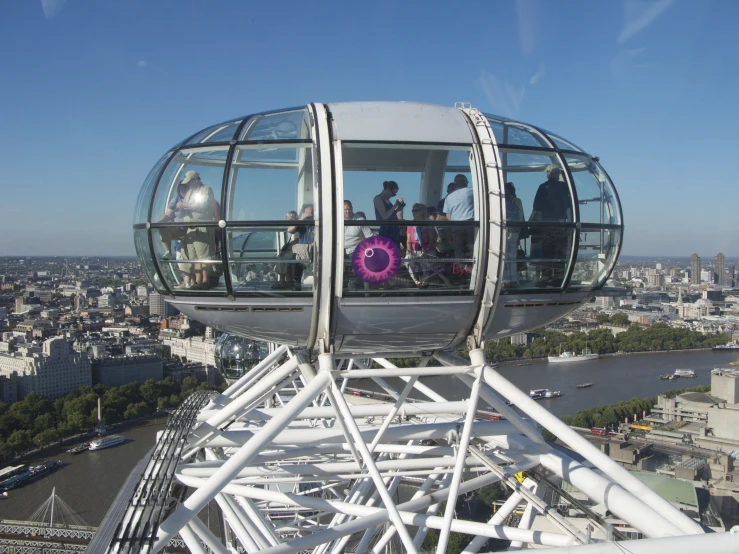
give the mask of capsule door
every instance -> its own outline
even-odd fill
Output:
[[[462,342],[470,331],[479,306],[479,272],[485,238],[480,229],[483,180],[470,126],[464,114],[458,110],[439,108],[439,113],[424,113],[425,122],[443,115],[443,124],[436,128],[417,131],[418,120],[413,118],[415,105],[381,105],[357,115],[350,105],[331,106],[335,176],[335,213],[333,337],[336,351],[363,353],[414,351],[447,347]],[[364,124],[380,127],[383,134],[366,131]],[[450,220],[441,214],[452,212]],[[381,127],[384,118],[389,124]]]

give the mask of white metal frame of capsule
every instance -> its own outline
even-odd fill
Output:
[[[453,107],[401,102],[324,103],[247,117],[208,128],[175,147],[154,167],[141,192],[134,221],[136,250],[155,287],[184,314],[224,331],[257,340],[338,353],[372,354],[429,350],[466,345],[470,347],[545,324],[577,308],[605,283],[616,263],[623,235],[623,221],[617,193],[598,160],[560,137],[530,125],[484,114],[466,104]],[[442,257],[437,250],[418,259],[404,258],[396,276],[381,286],[356,280],[345,248],[345,229],[362,224],[343,220],[343,201],[352,200],[356,211],[365,211],[369,226],[382,232],[383,223],[373,220],[373,196],[381,192],[383,180],[397,180],[409,212],[415,200],[428,207],[441,199],[447,181],[457,172],[468,177],[475,201],[473,220],[446,222],[446,232],[469,230],[475,242]],[[222,274],[207,291],[182,288],[183,260],[165,256],[163,235],[186,226],[161,217],[179,182],[190,169],[199,171],[220,203],[221,215],[186,227],[221,233],[220,247],[207,260],[196,260]],[[310,261],[287,259],[279,253],[289,239],[284,213],[312,203],[316,216],[310,224],[316,240]],[[569,214],[563,219],[529,220],[548,164],[561,168],[559,180],[568,192]],[[516,182],[523,212],[517,222],[507,215],[505,181]],[[290,289],[276,287],[280,265],[300,268],[304,277]],[[562,237],[556,253],[546,246],[555,235]],[[399,229],[412,221],[384,223]],[[287,174],[294,175],[292,184],[284,185]],[[517,244],[527,253],[519,260]],[[269,243],[261,250],[250,243]],[[410,277],[427,286],[416,288]],[[444,225],[433,226],[438,236]]]
[[[564,552],[638,552],[736,552],[739,533],[705,533],[700,525],[649,488],[484,363],[484,351],[472,349],[469,362],[439,350],[433,356],[442,366],[426,367],[431,357],[421,357],[416,368],[398,368],[385,359],[374,359],[383,369],[368,370],[361,360],[325,354],[312,363],[306,353],[281,346],[201,410],[176,471],[176,479],[192,490],[182,504],[153,532],[153,553],[179,533],[192,552],[225,552],[239,550],[270,553],[418,552],[430,528],[439,531],[436,553],[445,552],[451,532],[467,534],[471,540],[464,553],[476,553],[490,537],[510,540],[510,551],[530,546],[546,546]],[[612,515],[606,518],[591,518],[586,530],[545,502],[545,488],[569,481],[595,504],[604,504]],[[488,522],[476,522],[455,514],[456,499],[492,483],[503,483],[511,495]],[[469,398],[451,403],[423,383],[425,369],[427,375],[448,375],[469,385]],[[369,376],[396,401],[353,403],[346,391],[348,383]],[[222,544],[196,516],[212,500],[221,507],[227,540]],[[545,427],[585,459],[581,464],[543,440],[533,421]],[[614,545],[613,520],[628,530],[641,533],[645,539]],[[474,415],[481,399],[508,419],[499,421],[479,420]],[[531,528],[536,513],[548,518],[555,531],[537,531]],[[508,516],[515,510],[524,510],[518,526],[505,526]],[[401,500],[397,495],[399,486],[410,483],[414,488]],[[393,386],[384,379],[396,377],[401,386]],[[411,402],[408,396],[413,389],[418,397]],[[522,412],[523,416],[506,403],[506,399]]]

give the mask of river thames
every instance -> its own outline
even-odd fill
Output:
[[[671,389],[710,384],[710,371],[716,367],[729,367],[730,362],[739,360],[739,352],[723,351],[699,351],[611,356],[595,360],[565,364],[550,364],[542,360],[501,364],[499,372],[527,393],[531,388],[546,388],[562,391],[563,397],[542,400],[540,404],[558,416],[571,415],[580,410],[638,397],[652,397]],[[157,431],[163,429],[165,422],[163,418],[120,432],[127,440],[124,444],[101,451],[87,452],[74,456],[61,449],[33,458],[34,462],[50,459],[61,459],[66,465],[45,478],[16,490],[9,491],[9,497],[0,500],[0,519],[26,520],[50,495],[54,486],[59,496],[90,525],[98,526],[131,470],[153,445]],[[440,377],[424,379],[425,383],[449,400],[462,400],[470,391],[456,379]],[[697,378],[665,381],[657,379],[660,374],[671,373],[676,369],[694,369]],[[576,389],[576,384],[590,381],[594,385],[586,389]]]

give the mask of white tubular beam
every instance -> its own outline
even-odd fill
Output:
[[[607,542],[556,549],[549,551],[558,554],[623,554],[627,552],[631,554],[659,554],[663,553],[676,554],[736,554],[739,550],[739,532],[725,532],[721,533],[709,533],[701,535],[689,535],[677,537],[668,537],[620,542]]]
[[[464,401],[438,403],[430,402],[406,403],[400,410],[401,415],[432,415],[456,413],[465,413],[468,404]],[[361,418],[371,416],[383,416],[388,413],[387,403],[349,405],[353,418]],[[239,421],[265,421],[280,413],[281,409],[277,408],[270,408],[264,409],[258,408],[239,416]],[[334,416],[336,412],[329,406],[309,407],[300,413],[296,419],[311,419],[330,418]],[[217,410],[204,410],[201,414],[207,419],[215,415]]]
[[[447,376],[470,372],[471,368],[468,366],[460,367],[427,367],[405,368],[398,368],[394,369],[390,368],[378,369],[361,369],[343,370],[335,373],[340,377],[357,378],[366,378],[379,377],[383,378],[394,377],[398,378],[416,376]]]
[[[499,509],[495,513],[488,523],[490,525],[501,525],[509,515],[514,511],[521,501],[522,497],[519,493],[514,491]],[[480,536],[476,536],[465,548],[462,554],[477,554],[479,550],[485,543],[488,539],[488,537]],[[527,481],[532,481],[529,479],[524,480],[524,486]]]
[[[378,377],[373,377],[372,380],[380,386],[388,395],[394,399],[397,399],[400,394],[383,379]]]
[[[266,538],[270,545],[275,545],[281,542],[275,534],[273,527],[266,522],[263,515],[258,510],[254,504],[250,499],[242,497],[235,497],[235,501],[246,513],[256,527],[261,531],[262,535]]]
[[[202,546],[196,535],[192,530],[189,524],[180,530],[180,535],[183,540],[192,554],[208,554],[206,550]]]
[[[219,540],[199,518],[195,517],[189,522],[187,527],[195,533],[206,545],[213,553],[220,554],[230,554],[226,548],[222,544]]]
[[[417,554],[417,551],[403,521],[400,516],[393,500],[388,491],[378,470],[372,455],[363,439],[354,419],[353,419],[343,396],[334,394],[332,399],[341,413],[350,432],[354,438],[356,447],[362,457],[365,464],[370,473],[391,520],[395,527],[408,553]]]
[[[391,408],[389,413],[387,413],[381,427],[375,436],[369,448],[370,453],[374,453],[376,447],[387,429],[402,406],[416,381],[418,377],[412,377],[404,388],[399,397]]]
[[[313,399],[332,383],[331,377],[327,372],[317,376],[285,406],[283,413],[269,421],[250,441],[242,446],[237,453],[228,460],[205,484],[196,491],[172,514],[159,526],[157,540],[154,546],[154,552],[158,551],[166,546],[167,542],[191,519],[197,519],[198,512],[223,489],[226,484],[232,480],[242,467],[246,466],[253,457],[266,445],[286,426],[293,420],[294,416],[311,403]]]
[[[619,517],[649,537],[656,537],[680,534],[676,527],[666,520],[660,512],[656,512],[626,491],[620,486],[613,483],[601,475],[564,455],[551,453],[537,456],[542,466],[560,476],[581,491],[597,504],[602,504]]]
[[[519,529],[530,529],[538,510],[537,509],[532,502],[528,502],[519,523]],[[531,489],[531,492],[538,497],[541,497],[542,493],[542,486],[538,483],[534,483],[534,485]],[[523,543],[520,541],[513,541],[509,547],[509,551],[519,550],[523,547]]]
[[[469,445],[472,425],[476,409],[480,387],[481,371],[479,371],[472,388],[468,408],[460,442],[458,447],[457,458],[449,490],[449,495],[444,516],[444,525],[441,529],[436,551],[437,554],[443,554],[446,550],[448,542],[451,523],[454,517],[459,488],[467,456],[467,452]]]
[[[414,538],[414,544],[419,548],[421,547],[429,531],[429,527],[420,525]],[[429,505],[426,509],[426,515],[429,516],[433,515],[437,512],[440,502],[437,502]],[[438,489],[436,490],[440,491],[444,489],[447,489],[451,478],[450,474],[446,474],[442,480]]]
[[[523,419],[519,413],[505,403],[505,401],[496,394],[492,387],[483,381],[481,387],[480,396],[487,402],[494,407],[496,411],[509,421],[523,434],[536,443],[541,444],[546,444],[537,429],[529,422]],[[447,352],[442,351],[438,351],[433,354],[437,360],[446,365],[458,365],[466,361]],[[482,367],[486,364],[483,350],[479,349],[470,351],[470,355],[477,364]],[[456,376],[471,388],[475,378],[465,374],[460,374]]]
[[[239,518],[237,514],[227,500],[227,496],[220,493],[214,498],[223,512],[227,522],[243,547],[246,549],[249,554],[256,552],[266,545],[262,544],[257,544],[254,534],[254,529],[249,529],[250,526],[247,518]]]
[[[207,420],[205,424],[216,427],[230,419],[243,409],[266,393],[272,388],[288,377],[291,373],[297,369],[298,363],[297,359],[293,357],[261,379],[250,388],[244,391],[237,397],[233,398],[230,403]]]
[[[596,466],[614,482],[626,489],[667,520],[676,528],[676,532],[668,534],[690,534],[703,533],[701,526],[673,506],[668,501],[661,497],[560,420],[545,409],[540,406],[526,394],[487,365],[484,369],[485,381],[564,442]]]
[[[444,402],[447,400],[424,384],[416,381],[414,388],[425,395],[432,400],[436,402]],[[375,358],[374,361],[388,369],[398,370],[399,368],[385,359],[379,358]],[[398,377],[406,382],[409,382],[409,377],[399,376]]]
[[[237,396],[246,389],[284,355],[288,350],[288,346],[282,345],[255,366],[224,391],[222,395],[229,398]],[[216,397],[216,401],[220,400]]]
[[[273,444],[277,446],[315,444],[344,443],[345,439],[341,429],[306,427],[285,429],[274,439]],[[406,424],[393,426],[387,429],[384,438],[385,442],[397,442],[401,441],[438,439],[442,438],[450,431],[456,429],[457,422],[449,423],[417,424]],[[254,436],[255,431],[247,430],[227,430],[207,441],[207,447],[237,448],[244,444]],[[476,421],[473,426],[472,433],[474,437],[516,434],[518,430],[510,421]],[[379,427],[370,427],[364,426],[360,429],[364,442],[371,443]]]

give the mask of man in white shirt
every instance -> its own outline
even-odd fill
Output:
[[[448,221],[474,221],[474,194],[472,189],[468,187],[468,180],[464,175],[460,174],[455,177],[454,181],[456,189],[448,195],[445,201],[443,211]],[[462,226],[452,228],[452,239],[454,247],[455,258],[464,258],[470,256],[473,247],[475,235],[475,228],[474,224],[470,224],[467,228]]]
[[[351,256],[359,243],[366,238],[368,238],[375,235],[369,227],[363,226],[345,225],[344,229],[345,231],[344,239],[345,253],[347,256]],[[344,220],[353,220],[364,219],[354,215],[352,203],[347,200],[344,203]]]

